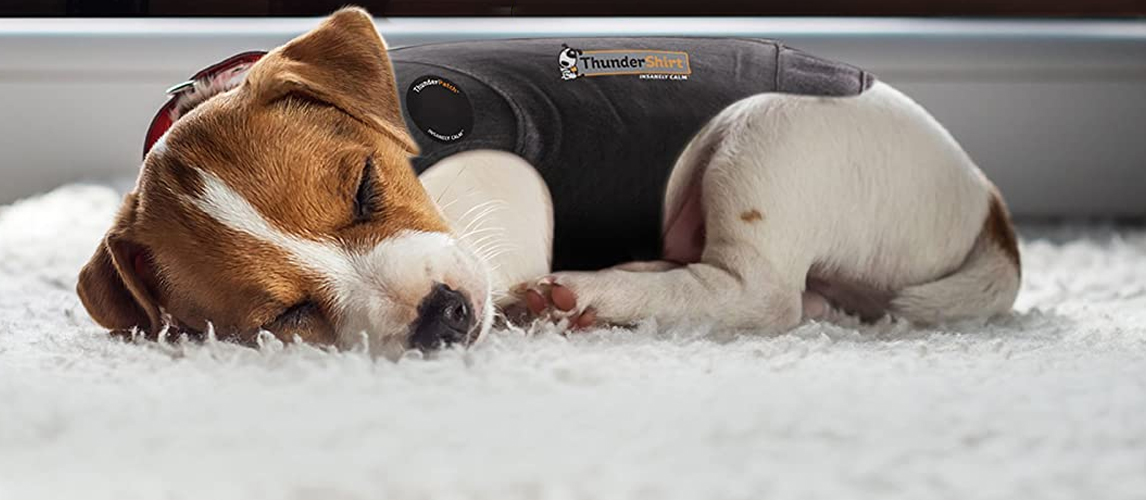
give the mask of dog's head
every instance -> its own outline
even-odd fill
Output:
[[[405,126],[386,49],[369,16],[359,9],[346,9],[333,14],[316,29],[267,54],[251,69],[241,86],[211,98],[177,121],[146,157],[135,190],[127,196],[111,230],[79,276],[78,292],[88,312],[104,327],[120,330],[136,327],[154,334],[166,325],[202,332],[212,325],[218,335],[250,342],[263,330],[289,341],[295,338],[350,347],[367,339],[373,352],[392,356],[406,349],[470,343],[488,328],[492,313],[485,265],[459,243],[409,166],[408,157],[418,151]]]

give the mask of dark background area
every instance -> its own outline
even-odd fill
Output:
[[[988,17],[1141,17],[1146,14],[1146,0],[759,0],[755,1],[737,0],[47,0],[0,0],[0,16],[257,16],[313,16],[324,15],[346,4],[360,5],[378,16],[606,16],[629,15],[651,16],[670,15],[710,16],[723,15],[816,16],[965,16]]]

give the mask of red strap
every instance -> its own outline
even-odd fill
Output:
[[[167,93],[170,97],[154,117],[147,131],[143,153],[144,157],[176,120],[190,109],[178,110],[180,99],[186,92],[194,92],[197,83],[205,83],[222,78],[236,78],[247,71],[251,66],[265,55],[265,51],[250,51],[235,55],[198,72],[186,81],[168,89]]]

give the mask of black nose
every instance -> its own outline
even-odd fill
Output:
[[[435,283],[430,292],[422,301],[418,307],[418,317],[412,325],[411,346],[423,350],[431,350],[457,343],[465,343],[473,325],[474,315],[471,303],[463,294],[441,283]]]

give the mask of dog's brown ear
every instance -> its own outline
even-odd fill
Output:
[[[116,223],[107,234],[88,263],[81,270],[77,286],[77,292],[84,306],[93,319],[102,326],[114,330],[127,330],[138,326],[143,332],[154,333],[161,327],[159,310],[146,282],[146,276],[151,275],[151,265],[144,247],[131,241],[127,235],[133,219],[136,202],[135,194],[129,194],[117,217]]]
[[[375,127],[397,139],[406,150],[416,154],[417,148],[407,130],[402,115],[393,72],[384,43],[367,12],[359,8],[345,8],[334,13],[315,29],[272,51],[253,67],[245,81],[263,102],[269,102],[291,94],[299,94],[334,106],[363,122]]]

